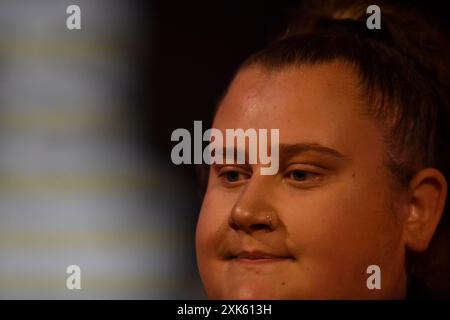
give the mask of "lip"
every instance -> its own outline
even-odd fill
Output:
[[[232,260],[239,263],[252,264],[259,264],[272,263],[284,261],[293,259],[293,257],[287,256],[282,256],[274,254],[258,251],[242,251],[237,254],[231,257]]]

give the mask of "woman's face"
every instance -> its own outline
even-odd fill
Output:
[[[390,190],[388,172],[383,163],[384,147],[380,130],[372,120],[362,115],[364,107],[355,72],[343,63],[334,62],[311,66],[288,67],[271,71],[255,66],[241,70],[232,83],[217,112],[213,125],[217,129],[280,129],[280,168],[277,175],[260,175],[260,165],[213,165],[197,226],[196,245],[199,269],[208,298],[215,299],[290,299],[401,298],[405,295],[404,246],[402,232],[402,215],[395,210],[396,203]],[[366,272],[369,265],[379,265],[381,272],[381,290],[369,290],[366,283],[370,275]]]

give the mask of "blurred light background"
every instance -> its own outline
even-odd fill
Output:
[[[196,296],[196,282],[186,264],[192,264],[186,224],[183,210],[190,205],[183,180],[169,172],[169,167],[155,154],[144,150],[133,137],[133,124],[128,107],[137,75],[130,54],[138,40],[134,36],[139,12],[126,1],[75,1],[82,9],[82,31],[69,31],[66,27],[66,9],[72,1],[2,0],[0,6],[0,213],[0,299],[93,298],[156,299]],[[65,269],[72,263],[81,267],[82,290],[67,290]],[[145,40],[151,46],[150,34]]]
[[[204,298],[196,268],[194,242],[195,224],[201,200],[193,168],[173,165],[170,160],[171,132],[180,127],[192,130],[193,120],[204,120],[204,127],[209,126],[215,104],[239,64],[248,54],[261,47],[284,26],[282,21],[296,4],[286,0],[262,2],[216,1],[206,4],[193,1],[70,0],[0,0],[0,299],[193,299]],[[82,30],[69,31],[66,27],[67,7],[73,4],[80,5]],[[65,268],[74,264],[81,267],[81,290],[67,290]]]

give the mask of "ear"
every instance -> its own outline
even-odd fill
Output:
[[[426,168],[417,173],[411,181],[409,185],[408,211],[404,227],[404,234],[406,246],[411,250],[419,252],[426,250],[434,234],[443,213],[447,194],[447,183],[445,178],[441,172],[433,168]]]

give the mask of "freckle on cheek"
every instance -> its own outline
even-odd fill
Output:
[[[285,284],[285,282],[282,282],[281,285],[284,286]]]
[[[355,173],[352,173],[352,178],[356,177],[355,176]]]

